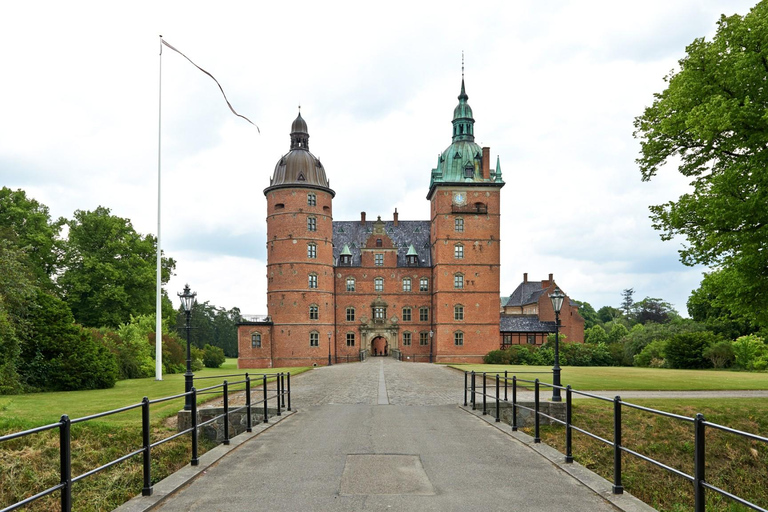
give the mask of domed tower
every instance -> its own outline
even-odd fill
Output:
[[[490,147],[480,147],[474,140],[474,120],[462,76],[461,90],[452,120],[453,129],[451,145],[439,155],[436,168],[432,170],[428,197],[431,203],[431,237],[433,269],[433,309],[434,353],[435,361],[451,361],[482,362],[483,355],[499,346],[500,233],[500,190],[504,185],[498,160],[493,171],[490,164]]]
[[[268,187],[264,191],[267,201],[267,245],[268,311],[273,323],[271,350],[271,359],[274,366],[308,366],[314,364],[327,364],[333,342],[334,294],[332,230],[332,202],[335,192],[331,190],[322,163],[309,150],[307,125],[300,113],[292,123],[290,151],[278,161]]]

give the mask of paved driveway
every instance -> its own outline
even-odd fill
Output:
[[[236,449],[163,504],[160,510],[169,511],[333,510],[356,511],[380,510],[447,511],[457,510],[612,511],[613,506],[533,450],[488,423],[458,408],[464,381],[460,372],[436,365],[400,362],[387,358],[372,358],[365,362],[320,368],[292,379],[292,401],[298,411]]]

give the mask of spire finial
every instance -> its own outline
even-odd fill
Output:
[[[462,49],[462,80],[464,80],[464,53]]]

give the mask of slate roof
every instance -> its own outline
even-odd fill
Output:
[[[430,221],[399,221],[396,227],[393,221],[384,221],[386,234],[392,239],[398,249],[397,254],[397,267],[406,267],[406,256],[410,245],[413,245],[418,255],[419,267],[431,267],[430,236]],[[361,264],[361,247],[372,233],[374,221],[366,221],[364,225],[358,220],[356,221],[333,221],[332,225],[333,233],[333,253],[335,264],[338,265],[338,258],[345,244],[349,246],[352,255],[351,266],[358,268]]]
[[[504,306],[521,306],[534,303],[537,303],[541,295],[546,292],[546,288],[542,288],[542,281],[530,281],[521,283],[508,299]]]
[[[522,332],[529,333],[556,332],[555,322],[543,322],[539,320],[537,315],[500,315],[500,330],[502,333],[507,332]]]

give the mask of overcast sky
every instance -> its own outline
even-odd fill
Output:
[[[334,219],[354,220],[365,210],[369,219],[390,219],[396,207],[402,220],[428,220],[427,186],[438,155],[451,143],[451,120],[461,83],[461,51],[465,53],[466,88],[475,119],[476,141],[499,156],[506,186],[502,190],[502,295],[511,293],[527,271],[533,281],[551,274],[570,297],[590,302],[594,307],[619,306],[621,289],[634,287],[636,300],[649,296],[668,300],[683,314],[688,294],[699,285],[703,269],[683,267],[677,256],[681,241],[662,242],[650,225],[648,206],[674,200],[688,188],[687,181],[671,166],[650,183],[641,182],[632,122],[664,87],[664,78],[696,37],[712,37],[720,14],[746,14],[756,0],[413,2],[103,2],[30,1],[5,3],[0,23],[0,185],[21,189],[49,207],[54,218],[104,206],[130,220],[139,232],[157,234],[159,35],[219,79],[235,109],[259,125],[261,132],[229,111],[215,83],[167,48],[162,57],[162,247],[178,264],[167,290],[173,300],[187,281],[202,301],[255,314],[266,313],[265,199],[263,193],[276,163],[289,148],[289,130],[300,105],[310,133],[310,150],[322,160],[335,195]]]

